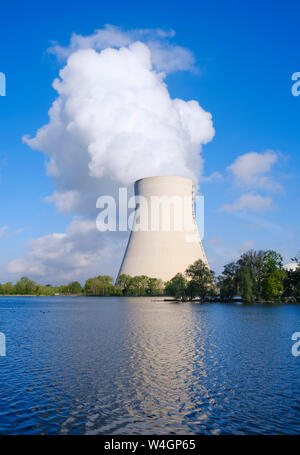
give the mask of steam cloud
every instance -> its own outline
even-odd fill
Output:
[[[102,192],[113,184],[129,185],[139,178],[155,175],[172,175],[187,176],[197,180],[202,171],[201,146],[213,138],[214,132],[211,114],[207,112],[195,101],[186,101],[171,98],[164,80],[166,74],[153,69],[151,50],[146,44],[138,41],[120,49],[108,48],[98,52],[92,48],[75,50],[68,58],[66,66],[60,71],[60,78],[55,80],[53,85],[59,96],[54,102],[49,112],[50,120],[48,124],[40,128],[34,138],[24,137],[24,141],[31,147],[45,153],[49,158],[46,171],[55,179],[57,191],[47,199],[54,201],[62,211],[80,213],[87,204],[87,199],[92,197],[93,201],[89,201],[95,207],[94,195]]]
[[[194,70],[194,57],[191,51],[170,42],[175,32],[158,30],[133,30],[125,32],[117,27],[106,26],[89,36],[73,35],[69,46],[53,45],[49,51],[65,61],[65,65],[52,85],[59,95],[49,110],[49,123],[41,127],[33,138],[23,137],[24,141],[31,147],[43,152],[47,158],[47,173],[52,177],[55,184],[55,192],[45,200],[55,203],[60,212],[73,214],[72,222],[65,232],[56,232],[31,240],[29,252],[23,258],[15,259],[7,265],[10,280],[25,274],[40,281],[42,276],[54,283],[77,279],[82,280],[102,273],[116,275],[126,243],[127,233],[107,233],[103,236],[96,228],[96,200],[102,194],[116,194],[120,185],[130,185],[137,179],[154,175],[175,175],[193,177],[196,181],[201,176],[202,168],[201,147],[214,137],[211,114],[203,110],[197,101],[186,101],[171,98],[165,81],[166,75],[175,71]]]

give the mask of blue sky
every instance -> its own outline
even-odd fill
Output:
[[[217,1],[207,2],[196,1],[174,2],[90,2],[53,2],[11,2],[1,7],[0,28],[0,71],[7,75],[7,97],[0,97],[0,201],[2,209],[0,216],[0,282],[17,279],[21,275],[28,274],[40,282],[60,282],[72,277],[83,280],[89,275],[108,272],[116,276],[125,240],[99,242],[101,249],[89,245],[89,256],[81,255],[85,245],[75,223],[82,223],[80,232],[89,232],[88,222],[93,218],[78,210],[61,213],[53,203],[45,202],[44,198],[54,193],[62,182],[48,175],[45,166],[46,155],[21,142],[25,134],[34,137],[38,128],[48,123],[48,111],[57,95],[51,84],[65,63],[46,50],[55,42],[68,47],[72,33],[89,36],[109,23],[125,31],[147,29],[174,30],[176,34],[167,38],[166,42],[186,48],[194,55],[195,63],[189,69],[169,73],[165,80],[171,97],[197,101],[207,111],[211,113],[215,130],[215,137],[204,146],[201,155],[204,161],[203,175],[200,179],[200,188],[205,197],[205,232],[204,245],[212,268],[220,272],[223,264],[235,258],[246,249],[276,249],[282,253],[286,263],[299,249],[299,168],[299,126],[300,98],[291,95],[292,73],[300,71],[299,42],[300,2]],[[228,169],[238,158],[254,151],[253,159],[254,171],[246,176],[239,166]],[[56,256],[50,252],[54,233],[71,237],[71,245],[62,244],[63,253]],[[241,196],[250,194],[263,199],[262,205],[241,205]],[[255,162],[263,156],[262,170],[256,173]],[[72,251],[71,264],[65,261],[69,245]],[[218,173],[215,178],[206,179],[214,173]],[[92,235],[93,241],[98,242],[97,236]],[[240,164],[247,167],[245,158]],[[54,249],[60,245],[53,242]],[[76,259],[80,264],[74,268]]]

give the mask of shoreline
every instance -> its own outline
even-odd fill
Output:
[[[98,295],[68,294],[51,295],[43,294],[39,295],[33,294],[1,294],[0,297],[35,297],[39,298],[40,297],[57,298],[61,297],[70,298],[82,297],[91,298],[122,298],[126,299],[131,298],[147,298],[151,300],[151,302],[162,302],[182,304],[186,303],[202,305],[200,304],[224,304],[222,305],[231,304],[236,304],[248,306],[257,305],[264,305],[287,304],[289,305],[294,304],[299,304],[300,302],[269,301],[257,301],[253,303],[247,303],[242,301],[242,299],[234,299],[226,301],[215,300],[207,301],[202,302],[198,299],[182,301],[183,300],[177,300],[167,296],[154,296],[140,295],[128,296],[112,295],[108,296]]]

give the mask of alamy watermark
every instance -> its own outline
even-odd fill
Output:
[[[0,72],[0,96],[6,96],[6,77],[4,73]]]
[[[291,90],[292,94],[292,95],[296,97],[300,95],[300,72],[294,72],[292,76],[292,81],[296,81],[292,86]]]
[[[118,200],[110,195],[106,195],[100,196],[97,200],[96,205],[101,211],[98,215],[96,221],[97,229],[102,232],[109,231],[123,231],[168,232],[184,232],[185,236],[185,241],[192,243],[204,237],[204,196],[195,196],[164,195],[147,197],[140,195],[132,196],[128,199],[127,188],[119,188]]]
[[[2,356],[6,356],[6,338],[4,334],[5,333],[0,332],[0,357]]]
[[[300,332],[294,332],[291,338],[294,341],[296,341],[296,343],[294,343],[291,350],[292,354],[294,357],[298,357],[300,354]]]

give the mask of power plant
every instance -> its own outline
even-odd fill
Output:
[[[208,267],[208,264],[199,234],[195,216],[195,189],[193,181],[188,178],[172,176],[142,178],[134,184],[136,208],[130,236],[118,276],[124,274],[132,276],[143,275],[168,281],[178,273],[184,273],[188,266],[200,258]]]

